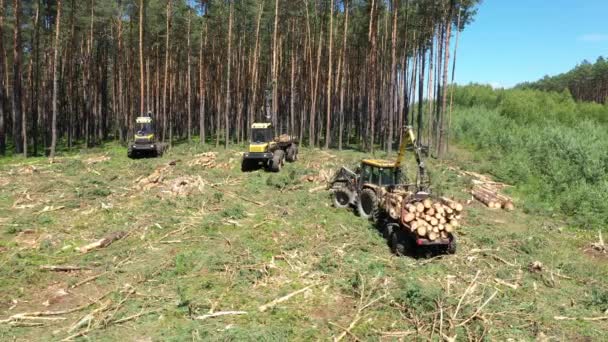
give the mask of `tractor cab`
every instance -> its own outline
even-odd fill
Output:
[[[156,141],[155,132],[151,112],[146,116],[141,116],[136,118],[134,141],[130,142],[128,148],[128,157],[133,158],[147,156],[157,157],[162,155],[165,149],[165,144]]]
[[[387,187],[394,186],[400,183],[401,179],[401,169],[395,165],[395,161],[391,161],[372,159],[365,159],[361,161],[360,171],[361,177],[360,185],[372,185],[380,187]]]
[[[136,126],[135,143],[150,143],[154,141],[154,129],[151,117],[136,117]]]
[[[254,123],[251,128],[251,144],[258,144],[267,143],[273,140],[273,131],[271,123]]]

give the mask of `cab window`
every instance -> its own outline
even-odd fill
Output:
[[[389,169],[380,169],[380,175],[381,185],[385,186],[388,185],[395,185],[396,183],[395,174],[392,169],[388,168]]]
[[[268,142],[272,140],[272,132],[270,128],[258,128],[252,130],[252,136],[251,141],[255,143]]]

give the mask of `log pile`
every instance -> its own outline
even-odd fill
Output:
[[[297,140],[296,139],[296,137],[285,134],[281,134],[280,136],[274,138],[274,142],[285,143]]]
[[[437,199],[427,198],[423,200],[406,203],[403,207],[401,215],[402,224],[407,227],[420,238],[427,238],[432,241],[440,239],[448,239],[449,233],[453,233],[458,226],[463,208],[461,204],[445,197]]]
[[[498,192],[500,191],[488,184],[482,183],[478,183],[473,186],[471,193],[476,199],[484,204],[488,207],[492,209],[498,209],[502,208],[509,211],[515,210],[514,209],[513,199]]]

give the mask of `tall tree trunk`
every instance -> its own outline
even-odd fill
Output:
[[[377,86],[376,77],[377,41],[376,43],[377,27],[377,20],[374,19],[377,15],[375,9],[376,5],[376,1],[372,0],[370,11],[369,39],[371,47],[370,50],[370,70],[368,74],[371,79],[370,110],[369,108],[370,118],[370,133],[369,138],[370,144],[369,149],[372,154],[374,153],[375,118],[377,101],[376,96]]]
[[[277,131],[277,126],[276,128],[278,122],[277,118],[278,112],[278,70],[277,53],[278,47],[277,42],[278,24],[278,20],[279,0],[275,0],[275,16],[274,20],[273,41],[272,71],[272,121],[276,135]]]
[[[54,158],[55,154],[57,138],[57,115],[58,107],[57,109],[58,95],[58,68],[59,58],[60,40],[59,42],[60,34],[61,12],[61,0],[57,0],[57,5],[56,27],[55,32],[55,42],[53,54],[53,85],[52,114],[52,135],[50,152],[50,156],[51,160]]]
[[[347,74],[346,61],[348,56],[347,51],[348,22],[349,18],[349,4],[348,0],[344,0],[344,5],[345,18],[344,25],[343,42],[342,51],[342,59],[340,87],[340,111],[338,139],[338,147],[341,151],[343,146],[344,116],[344,100],[346,84],[346,72]]]
[[[316,68],[314,80],[314,84],[312,98],[312,102],[310,112],[309,144],[310,148],[315,146],[315,140],[316,132],[315,121],[317,113],[317,94],[318,90],[319,76],[321,60],[321,56],[323,40],[323,29],[320,30],[319,38],[316,62]]]
[[[162,122],[163,120],[162,129],[163,133],[162,135],[163,143],[166,139],[167,129],[167,91],[169,72],[169,53],[170,55],[169,47],[171,18],[172,4],[172,0],[168,0],[166,10],[166,30],[165,53],[164,76],[163,83],[164,81],[163,90],[163,109]]]
[[[226,90],[226,98],[225,119],[224,117],[225,125],[225,149],[227,149],[229,140],[229,134],[230,128],[229,121],[229,117],[231,105],[231,76],[232,54],[232,36],[233,22],[234,4],[231,0],[230,5],[228,37],[228,56],[227,67]]]
[[[31,88],[30,92],[31,96],[32,126],[32,132],[33,154],[37,155],[38,128],[39,106],[38,94],[39,88],[39,36],[40,0],[37,0],[36,5],[35,16],[33,26],[34,24],[34,30],[32,40],[33,58],[32,56],[33,72],[33,77],[31,80]],[[1,42],[0,47],[1,49]]]
[[[145,101],[144,82],[145,78],[144,71],[143,44],[144,46],[144,0],[140,0],[139,9],[139,53],[140,75],[140,110],[139,115],[145,115]]]
[[[327,104],[326,121],[325,149],[329,148],[331,133],[331,121],[332,99],[332,77],[333,69],[332,71],[333,63],[332,65],[333,43],[333,27],[334,5],[334,0],[331,0],[330,5],[330,16],[329,39],[328,64],[327,87],[327,91],[326,100]]]
[[[22,122],[21,99],[21,36],[20,18],[21,14],[21,0],[14,0],[13,5],[15,21],[14,26],[13,73],[12,106],[12,131],[14,144],[16,153],[22,153],[24,149],[22,137]]]
[[[257,97],[258,75],[259,65],[258,61],[259,57],[259,37],[261,20],[263,12],[264,1],[260,0],[256,28],[256,32],[254,52],[253,60],[252,75],[252,90],[251,88],[252,98],[251,105],[249,109],[249,126],[256,120],[255,115],[257,111]]]
[[[191,142],[192,120],[192,107],[191,100],[192,96],[191,85],[192,81],[191,80],[191,41],[190,37],[191,25],[191,18],[192,14],[189,10],[187,21],[187,75],[186,79],[187,85],[187,136],[188,142]]]
[[[4,0],[0,0],[0,155],[4,156],[6,152],[5,121],[5,99],[6,95],[5,88],[4,76],[7,71],[5,68],[4,51],[3,39],[4,17]]]
[[[393,139],[393,121],[397,111],[396,98],[396,65],[397,61],[396,56],[397,32],[397,24],[399,4],[399,0],[393,0],[392,10],[393,12],[393,25],[391,41],[391,68],[390,91],[390,106],[389,123],[388,146],[388,151],[389,155],[392,151]]]
[[[454,1],[451,1],[446,20],[446,32],[444,42],[444,51],[445,55],[443,61],[443,84],[441,113],[439,125],[440,129],[439,148],[439,157],[441,158],[445,157],[447,149],[446,133],[447,129],[446,111],[447,107],[447,94],[448,76],[450,56],[450,46],[453,9]]]
[[[426,51],[422,46],[420,49],[420,64],[419,71],[418,100],[417,133],[418,137],[422,136],[423,128],[423,112],[424,90],[425,67],[426,57]],[[421,145],[421,140],[418,138],[418,144]]]
[[[451,126],[453,106],[453,100],[455,88],[454,83],[456,65],[456,61],[459,39],[460,35],[461,13],[461,9],[459,9],[456,30],[457,30],[454,51],[452,68],[450,92],[450,106],[449,110],[446,137],[446,148],[445,152],[448,153],[449,151],[449,143]]]
[[[125,132],[124,128],[126,125],[126,121],[124,113],[123,86],[122,46],[122,1],[120,0],[118,2],[118,16],[117,20],[118,24],[117,31],[117,40],[116,63],[115,70],[116,68],[118,82],[117,87],[118,100],[117,102],[118,108],[114,110],[116,111],[117,122],[120,140],[121,142],[125,142]]]
[[[205,132],[205,105],[206,99],[205,95],[206,87],[205,69],[203,49],[207,46],[207,22],[205,19],[204,36],[203,38],[203,30],[201,30],[201,38],[199,56],[199,91],[200,95],[199,104],[199,128],[200,140],[201,144],[205,144],[206,139]],[[205,15],[206,18],[206,12]]]

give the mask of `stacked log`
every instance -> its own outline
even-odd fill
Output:
[[[472,191],[472,195],[478,200],[484,204],[488,207],[492,209],[498,209],[502,208],[511,212],[514,208],[513,200],[507,196],[500,194],[497,190],[482,184],[478,184],[473,187]]]
[[[463,208],[462,204],[444,197],[443,197],[438,199],[427,198],[423,200],[408,202],[403,207],[401,217],[402,224],[407,227],[420,238],[427,238],[432,241],[439,239],[447,239],[452,232],[459,226],[459,222]]]

